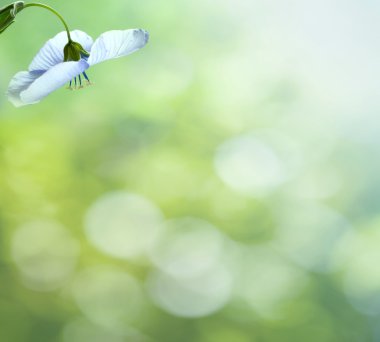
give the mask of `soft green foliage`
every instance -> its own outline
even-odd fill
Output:
[[[102,32],[114,29],[143,28],[151,33],[149,45],[133,55],[91,68],[89,76],[94,86],[75,91],[60,89],[38,104],[17,109],[0,96],[0,341],[21,342],[159,341],[166,342],[305,342],[376,341],[380,339],[379,319],[380,207],[379,156],[378,51],[379,5],[372,0],[336,2],[242,0],[230,1],[165,1],[84,0],[78,1],[52,1],[48,3],[63,15],[71,30],[81,29],[95,38]],[[17,15],[17,23],[0,36],[0,93],[4,95],[7,83],[15,73],[26,68],[45,41],[64,29],[61,23],[47,11],[31,8]]]

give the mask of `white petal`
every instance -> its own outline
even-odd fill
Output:
[[[72,40],[81,44],[84,49],[89,52],[91,49],[93,44],[93,40],[91,36],[84,32],[79,30],[75,30],[70,32]]]
[[[129,30],[119,31],[117,30],[105,32],[97,39],[92,47],[88,63],[93,65],[106,60],[120,57],[128,55],[140,49],[146,45],[150,36],[147,31],[140,29],[131,29]]]
[[[53,38],[49,40],[41,49],[35,57],[29,66],[29,71],[45,71],[49,69],[53,66],[59,63],[63,62],[64,55],[63,52],[64,47],[68,42],[66,30],[58,34]],[[79,43],[83,46],[85,50],[90,51],[93,43],[93,39],[84,32],[77,30],[70,32],[72,40]]]
[[[19,97],[21,101],[24,105],[36,103],[71,80],[78,75],[85,71],[89,66],[87,62],[82,60],[78,62],[66,62],[57,64],[34,80],[27,88],[21,91]]]
[[[36,72],[31,73],[26,71],[23,71],[18,73],[14,76],[10,82],[8,89],[7,94],[9,101],[13,103],[17,107],[25,105],[20,98],[20,93],[28,88],[37,78],[41,76],[41,73],[34,73]]]

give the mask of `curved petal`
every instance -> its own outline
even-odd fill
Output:
[[[21,101],[21,105],[33,104],[38,102],[45,97],[62,86],[81,73],[86,70],[89,66],[87,62],[83,60],[76,62],[63,62],[56,65],[47,71],[41,74],[32,81],[27,86],[23,86],[19,93],[19,100]],[[33,76],[35,72],[28,73]]]
[[[58,34],[53,38],[47,41],[41,49],[34,58],[29,66],[29,71],[45,71],[58,64],[63,62],[64,56],[63,51],[64,47],[68,42],[66,30]],[[85,50],[90,51],[93,44],[93,39],[88,35],[86,33],[79,30],[75,30],[70,32],[72,40],[79,43],[83,46]]]
[[[20,93],[27,89],[37,78],[41,76],[41,73],[33,73],[25,71],[21,71],[14,76],[11,80],[7,92],[7,96],[9,100],[14,106],[19,107],[25,105],[22,101],[20,97]]]
[[[84,49],[89,52],[91,49],[94,42],[93,41],[92,37],[90,36],[86,33],[82,31],[78,30],[75,30],[70,32],[72,40],[81,44]]]
[[[97,39],[92,47],[88,62],[91,66],[106,60],[120,57],[128,55],[140,49],[146,45],[149,39],[149,34],[147,31],[140,29],[132,29],[123,31],[119,30],[109,31],[104,33]]]

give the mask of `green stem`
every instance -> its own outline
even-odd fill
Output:
[[[71,42],[71,38],[70,33],[68,26],[62,16],[55,10],[51,7],[40,3],[29,3],[24,5],[24,8],[31,7],[40,7],[48,10],[56,15],[61,21],[66,29],[67,35],[69,42]]]

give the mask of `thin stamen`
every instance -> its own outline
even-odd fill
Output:
[[[87,72],[84,72],[82,73],[85,79],[89,82],[90,82],[90,81],[86,73]]]
[[[70,90],[76,89],[80,89],[84,88],[85,85],[86,86],[92,85],[92,84],[88,76],[85,72],[82,72],[82,74],[85,80],[86,80],[86,84],[84,85],[83,82],[82,76],[80,74],[69,81],[69,86],[66,88]],[[73,84],[74,82],[74,86],[72,86]],[[78,82],[77,80],[78,77]],[[78,85],[79,82],[79,87]]]
[[[87,72],[84,72],[82,73],[85,79],[86,79],[87,85],[88,86],[93,84],[90,80],[87,74],[85,73]]]
[[[66,88],[69,90],[73,90],[72,85],[72,80],[70,80],[69,86]]]

